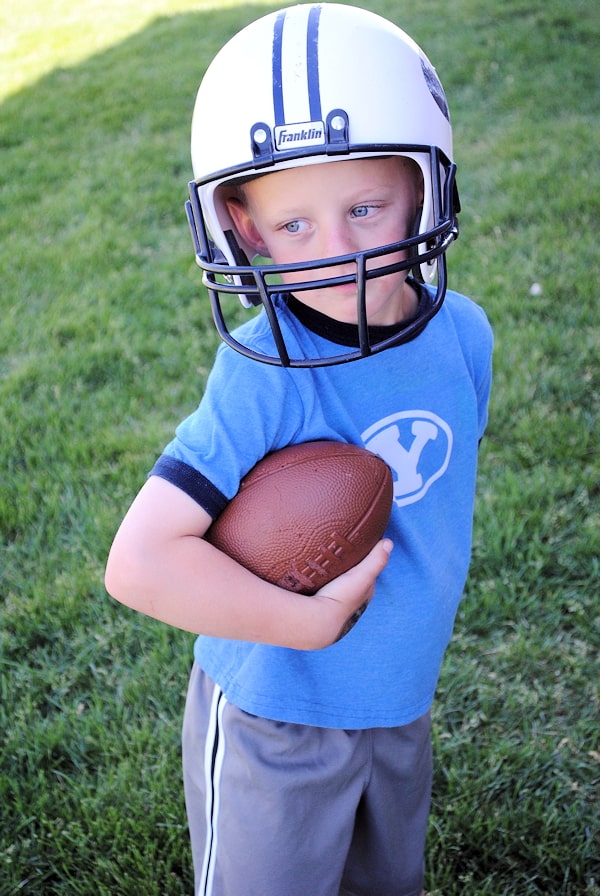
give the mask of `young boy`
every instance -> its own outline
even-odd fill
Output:
[[[446,290],[445,251],[457,234],[458,203],[448,110],[440,82],[422,51],[395,25],[356,7],[306,4],[267,15],[237,34],[214,59],[200,86],[191,129],[195,180],[190,186],[189,221],[222,344],[198,409],[180,425],[127,514],[111,550],[106,576],[108,592],[130,607],[198,634],[184,722],[184,780],[198,894],[218,896],[420,896],[424,879],[424,848],[431,787],[430,705],[468,569],[478,445],[485,428],[490,385],[492,337],[484,312],[467,298]],[[394,505],[386,536],[363,562],[310,597],[297,596],[259,579],[210,545],[202,536],[239,487],[240,480],[266,453],[316,438],[357,443],[381,455],[395,472]],[[251,319],[231,330],[239,316],[239,296]]]

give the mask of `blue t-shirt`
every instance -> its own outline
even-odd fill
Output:
[[[280,368],[250,360],[225,345],[220,346],[199,407],[182,423],[153,470],[190,494],[214,517],[235,494],[244,475],[268,452],[309,440],[330,439],[363,445],[383,457],[394,472],[394,503],[387,533],[396,544],[389,563],[378,579],[375,596],[357,625],[338,644],[312,652],[199,636],[194,651],[197,662],[220,686],[230,701],[249,713],[283,721],[338,728],[357,729],[407,724],[429,710],[469,566],[478,445],[486,424],[491,375],[492,334],[483,310],[466,297],[449,291],[440,311],[417,337],[405,344],[347,364],[318,368]],[[332,355],[332,342],[302,324],[282,300],[278,312],[292,357]],[[246,326],[245,341],[273,352],[270,330],[262,313]]]

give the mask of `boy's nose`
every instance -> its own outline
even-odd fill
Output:
[[[347,226],[336,224],[323,229],[322,233],[321,246],[322,253],[321,257],[326,258],[349,254],[353,253],[357,249]]]

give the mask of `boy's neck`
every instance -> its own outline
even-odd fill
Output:
[[[334,343],[354,348],[359,347],[358,325],[337,320],[304,304],[290,293],[285,293],[285,299],[288,309],[308,330]],[[373,342],[378,342],[390,337],[410,323],[410,319],[404,319],[398,323],[390,325],[375,325],[369,327],[369,333]],[[413,289],[417,296],[417,305],[415,309],[415,317],[418,308],[422,307],[422,303],[430,301],[428,291],[419,283],[411,278],[407,281]],[[415,338],[422,330],[417,330],[411,338]]]

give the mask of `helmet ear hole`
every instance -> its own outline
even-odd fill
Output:
[[[257,227],[244,198],[236,196],[226,199],[226,208],[233,225],[234,230],[237,234],[238,242],[245,247],[244,254],[247,258],[256,254],[267,256],[268,250]]]

